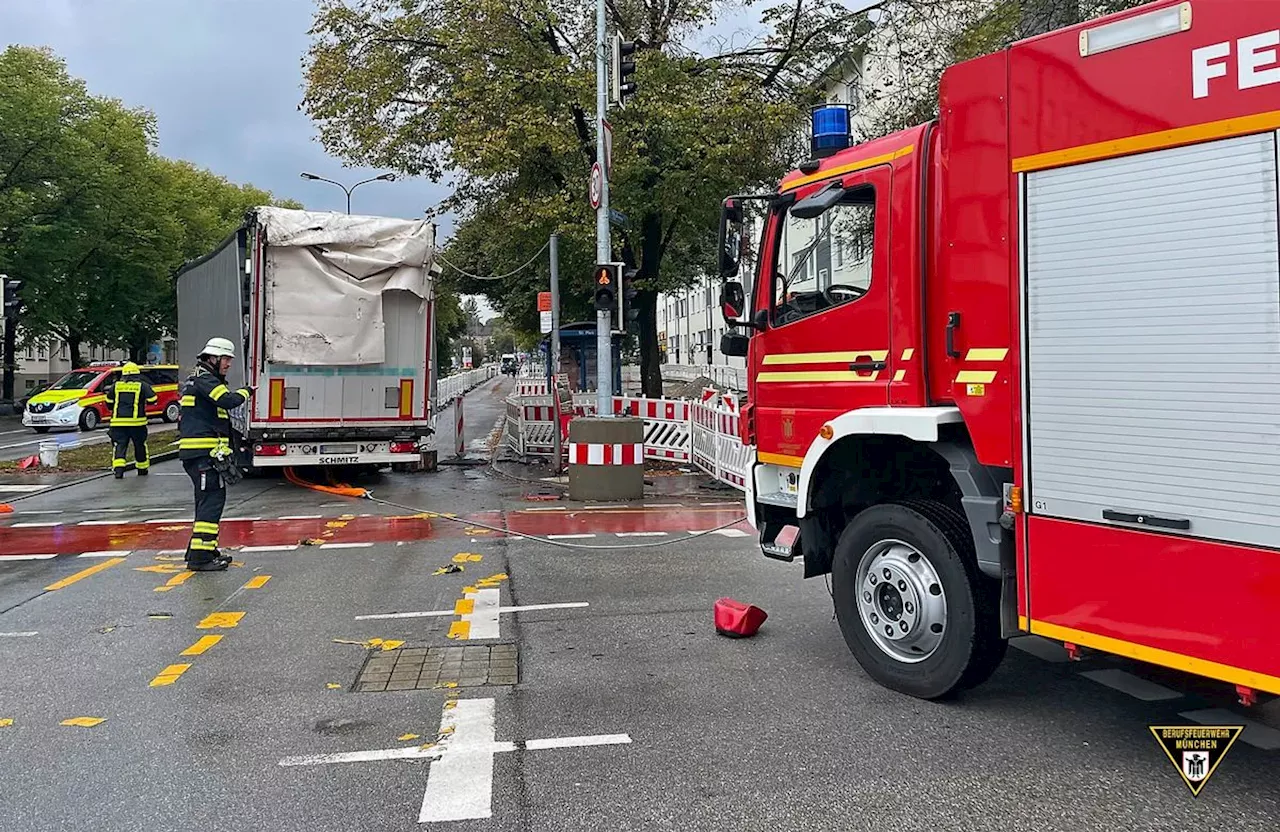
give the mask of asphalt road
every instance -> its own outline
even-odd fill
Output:
[[[1252,724],[1197,799],[1192,797],[1147,730],[1150,724],[1195,724],[1189,715],[1220,707],[1259,720],[1193,680],[1102,658],[1067,664],[1048,642],[1020,643],[989,682],[952,703],[922,703],[879,688],[862,675],[843,644],[823,581],[801,579],[799,566],[763,560],[742,526],[684,541],[685,534],[733,520],[739,507],[697,493],[605,508],[525,499],[540,488],[479,469],[445,466],[435,474],[391,475],[369,483],[374,495],[421,508],[429,515],[300,489],[271,478],[237,485],[226,516],[226,535],[259,542],[228,571],[184,577],[161,542],[184,535],[190,488],[171,463],[146,480],[102,481],[24,499],[0,520],[0,664],[0,757],[0,828],[7,830],[488,830],[1182,830],[1274,830],[1280,820],[1280,732]],[[417,649],[478,648],[514,645],[518,683],[373,691],[356,682],[366,661]],[[770,618],[753,640],[726,640],[711,627],[711,604],[726,594],[764,607]],[[468,396],[468,442],[478,448],[501,414],[501,383]],[[1155,679],[1170,698],[1149,700],[1107,684]],[[506,537],[479,524],[562,535],[549,542]],[[90,727],[59,724],[81,716],[105,720]],[[77,558],[89,540],[108,550]],[[495,594],[500,606],[536,608],[488,613]],[[313,536],[322,545],[298,545],[287,536]],[[58,552],[21,548],[37,538]],[[359,618],[436,611],[431,617]],[[58,554],[41,560],[12,560],[22,554]]]
[[[23,426],[19,418],[7,417],[0,419],[0,460],[18,459],[37,453],[40,441],[55,440],[63,447],[94,445],[110,441],[106,426],[90,432],[83,432],[78,430],[64,430],[52,431],[46,434],[37,434],[33,429]],[[149,424],[149,432],[170,429],[175,427],[156,419]]]

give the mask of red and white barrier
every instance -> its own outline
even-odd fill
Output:
[[[643,464],[644,454],[644,445],[640,443],[633,444],[572,443],[568,443],[568,460],[570,464],[595,466],[604,465],[632,466]]]
[[[629,414],[644,419],[644,443],[634,446],[641,459],[662,460],[690,463],[715,478],[741,489],[746,488],[746,474],[754,457],[754,449],[741,444],[739,436],[740,409],[736,397],[709,388],[698,401],[615,396],[611,407],[615,415]],[[573,416],[594,415],[594,394],[575,394],[572,410],[566,407],[559,425],[555,424],[552,397],[544,395],[517,395],[508,399],[507,443],[519,456],[552,456],[554,433],[558,428],[567,441],[568,421]],[[610,450],[609,462],[604,461],[605,448],[615,449],[623,446],[597,445],[599,461],[589,462],[587,457],[573,454],[589,454],[588,445],[577,445],[566,441],[563,447],[569,464],[641,464],[636,462],[618,462],[625,456],[620,449],[616,455]]]

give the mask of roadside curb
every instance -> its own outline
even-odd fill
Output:
[[[80,485],[95,481],[114,474],[114,469],[109,468],[72,481],[54,485],[39,491],[4,500],[4,504],[10,504],[34,497],[46,495],[55,491]],[[177,449],[152,455],[150,458],[153,463],[158,463],[172,460],[178,457]],[[126,472],[136,469],[136,462],[129,462],[123,467]]]

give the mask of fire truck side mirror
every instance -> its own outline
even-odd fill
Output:
[[[718,238],[718,271],[722,279],[728,279],[736,276],[738,272],[741,229],[743,214],[741,203],[731,197],[724,201],[720,218]]]
[[[742,284],[737,281],[727,281],[722,284],[720,296],[720,302],[724,318],[727,324],[733,325],[741,318],[745,309],[745,294]]]

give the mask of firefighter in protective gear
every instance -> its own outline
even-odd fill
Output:
[[[229,566],[232,557],[222,555],[218,548],[219,525],[226,500],[226,486],[217,468],[231,456],[232,429],[229,412],[250,399],[253,393],[252,387],[233,391],[226,386],[226,375],[232,364],[235,352],[232,342],[224,338],[211,338],[198,356],[195,370],[184,382],[180,390],[179,457],[194,486],[195,498],[194,526],[185,557],[188,569],[195,571],[221,571]]]
[[[157,404],[158,398],[149,383],[141,378],[138,366],[132,362],[127,362],[121,367],[120,376],[105,392],[106,398],[112,409],[109,433],[114,445],[113,459],[112,463],[115,479],[123,479],[128,445],[133,444],[137,473],[145,477],[149,472],[150,463],[146,446],[148,421],[146,411],[147,406]]]

